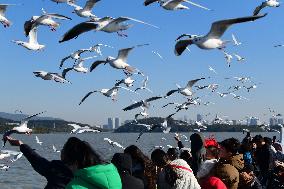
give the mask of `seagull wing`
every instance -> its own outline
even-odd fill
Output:
[[[217,21],[213,23],[212,24],[210,32],[207,35],[207,37],[214,38],[220,38],[231,25],[246,22],[253,21],[261,18],[266,16],[268,14],[263,14],[265,15],[261,15],[253,16],[243,17],[231,19]]]
[[[163,108],[169,105],[174,104],[176,103],[168,103],[165,105],[161,107]]]
[[[100,61],[96,61],[91,65],[90,70],[91,73],[97,66],[101,64],[106,63],[106,61],[104,61],[98,60]]]
[[[77,37],[83,33],[93,30],[95,30],[98,26],[98,24],[93,22],[83,22],[81,23],[76,25],[64,34],[62,38],[59,42],[60,43],[70,40],[76,37]]]
[[[97,91],[92,91],[88,93],[87,93],[80,102],[79,105],[81,105],[86,99],[87,98],[92,94],[96,92],[99,92]]]
[[[144,6],[147,6],[155,2],[160,1],[158,0],[145,0],[144,2]]]
[[[99,0],[88,0],[85,5],[83,9],[83,11],[91,11],[97,2],[101,1]]]
[[[34,25],[35,21],[31,20],[29,20],[24,23],[24,28],[25,36],[27,37],[32,29],[33,25]]]
[[[266,2],[262,2],[262,4],[256,7],[253,13],[254,16],[258,15],[261,10],[266,7]]]
[[[37,37],[37,27],[35,27],[30,31],[28,37],[29,35],[29,43],[36,44],[38,44]]]
[[[193,2],[187,0],[183,0],[181,1],[186,2],[192,5],[203,9],[211,11],[209,10],[212,10],[208,8]]]
[[[157,97],[152,97],[145,100],[147,102],[148,102],[160,99],[163,97],[160,96],[155,96]]]
[[[57,19],[64,20],[73,20],[71,18],[60,14],[54,13],[49,13],[42,16],[45,16]]]
[[[174,93],[180,91],[177,89],[173,90],[172,90],[167,93],[166,96],[169,96],[173,94]]]
[[[174,52],[176,56],[182,55],[181,54],[187,49],[188,45],[191,45],[192,43],[192,39],[184,39],[186,40],[181,40],[177,41],[176,45],[175,43],[175,48]]]
[[[40,112],[27,117],[22,120],[21,122],[24,121],[30,120],[32,118],[41,114],[45,113],[47,111],[42,111],[44,112]]]
[[[126,62],[129,52],[133,49],[135,48],[133,47],[130,48],[120,49],[118,53],[118,55],[117,59],[121,59],[122,61]]]
[[[61,60],[59,68],[61,69],[64,63],[67,59],[71,58],[70,54],[69,56],[66,57]]]
[[[201,79],[197,79],[188,81],[186,88],[187,87],[188,88],[192,88],[192,86],[200,80],[206,79],[204,78],[199,78]]]
[[[154,27],[159,29],[160,28],[156,26],[145,22],[141,21],[140,20],[128,17],[119,17],[110,22],[110,24],[118,24],[128,20],[134,21],[140,23]]]
[[[72,70],[73,70],[73,66],[72,68],[65,68],[62,72],[62,77],[65,78],[67,73],[68,72]]]
[[[125,111],[131,110],[139,107],[144,103],[141,101],[140,101],[138,102],[126,107],[127,108],[122,109]]]

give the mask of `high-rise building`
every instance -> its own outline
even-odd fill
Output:
[[[114,124],[114,119],[112,118],[108,118],[108,129],[114,129],[115,123]]]
[[[283,125],[284,121],[283,123],[283,118],[279,118],[278,120],[278,124],[279,124]]]
[[[270,125],[270,126],[274,126],[278,124],[278,122],[277,118],[273,117],[272,119],[271,117],[269,121]]]
[[[250,120],[249,126],[250,124],[250,126],[254,126],[258,125],[258,118],[252,117]]]
[[[116,117],[115,120],[115,128],[116,130],[119,126],[120,128],[120,118]]]
[[[202,115],[201,114],[197,114],[197,121],[200,122],[203,120]]]

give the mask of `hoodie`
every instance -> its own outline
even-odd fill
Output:
[[[102,165],[97,165],[78,170],[74,173],[74,179],[67,185],[66,189],[121,189],[122,185],[120,177],[118,172],[116,168],[113,164],[100,164]]]

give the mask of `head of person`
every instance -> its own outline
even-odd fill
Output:
[[[219,147],[213,146],[207,146],[206,148],[206,152],[205,157],[207,160],[214,159],[219,159]]]
[[[265,143],[265,144],[270,145],[272,145],[272,139],[268,137],[264,137],[263,139]]]
[[[111,161],[111,163],[113,163],[116,167],[118,169],[119,173],[128,172],[129,174],[133,174],[131,173],[132,167],[132,159],[130,155],[129,154],[121,153],[115,153]]]
[[[149,158],[145,155],[144,154],[138,147],[134,145],[131,145],[127,147],[124,151],[124,153],[125,153],[130,155],[132,159],[132,163],[135,164],[142,164],[144,167],[145,165],[149,160]]]
[[[167,154],[170,160],[172,161],[176,159],[178,159],[179,155],[179,151],[175,148],[170,148],[167,150]]]
[[[220,154],[219,152],[220,158],[222,158],[226,159],[231,157],[237,154],[238,154],[240,148],[240,144],[239,140],[238,140],[234,138],[231,138],[223,140],[220,144]]]
[[[252,142],[256,144],[256,147],[261,147],[264,143],[264,139],[261,135],[257,135],[253,138]]]
[[[249,152],[251,152],[253,147],[251,142],[246,141],[241,144],[241,149],[242,153]]]
[[[192,166],[192,159],[191,150],[188,148],[182,148],[180,154],[180,159],[182,159],[187,162],[188,165],[191,166]]]
[[[70,137],[64,145],[62,150],[61,153],[61,160],[68,166],[76,167],[76,169],[81,169],[95,165],[102,164],[103,162],[100,156],[93,149],[88,142],[83,141],[75,137]]]
[[[151,154],[151,159],[154,164],[159,167],[163,167],[165,166],[171,161],[168,155],[163,150],[159,149],[155,149]]]

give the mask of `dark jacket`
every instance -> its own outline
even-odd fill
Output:
[[[196,175],[200,167],[202,162],[204,159],[206,151],[204,145],[204,138],[201,134],[195,133],[190,136],[191,145],[192,163],[192,170],[194,174],[195,175]]]
[[[47,179],[47,184],[45,188],[46,189],[64,189],[67,184],[73,179],[73,174],[72,172],[62,161],[58,160],[49,161],[39,155],[32,149],[27,145],[26,144],[22,144],[21,146],[20,144],[20,150],[30,163],[36,172],[43,176]]]
[[[135,177],[131,175],[132,163],[132,159],[130,155],[122,153],[115,153],[113,157],[112,162],[117,168],[121,178],[122,184],[122,188],[125,189],[144,189],[144,184],[142,180]]]

